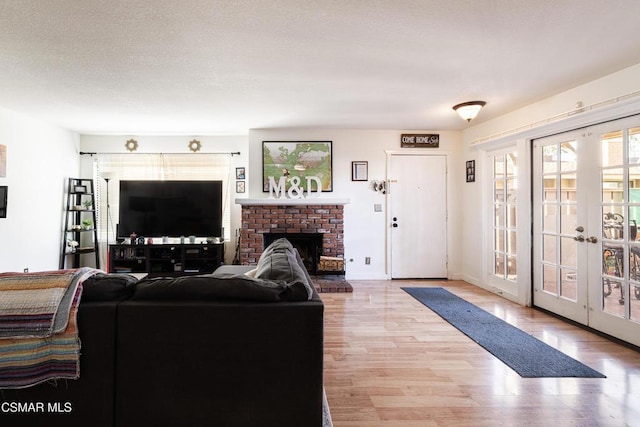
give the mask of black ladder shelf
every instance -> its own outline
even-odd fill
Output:
[[[95,253],[95,268],[99,269],[100,265],[98,245],[98,235],[96,225],[96,218],[94,184],[93,179],[69,178],[68,182],[67,197],[60,256],[60,269],[81,267],[81,255]]]

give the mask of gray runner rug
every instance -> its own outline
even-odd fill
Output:
[[[522,377],[528,378],[549,377],[565,377],[606,378],[603,374],[570,357],[532,336],[457,296],[442,288],[401,288],[499,359]]]

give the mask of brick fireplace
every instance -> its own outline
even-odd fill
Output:
[[[236,203],[242,204],[242,222],[240,246],[240,263],[244,265],[256,265],[265,245],[265,241],[272,240],[264,235],[275,233],[279,237],[287,237],[290,233],[293,246],[305,236],[317,235],[321,236],[321,244],[318,249],[318,256],[344,259],[344,206],[349,200],[337,199],[236,199]]]

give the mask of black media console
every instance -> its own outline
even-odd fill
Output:
[[[137,245],[123,244],[109,245],[109,273],[147,273],[149,277],[186,275],[211,273],[224,262],[224,243],[207,243],[205,244],[141,244]]]

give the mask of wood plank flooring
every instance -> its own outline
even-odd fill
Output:
[[[400,427],[435,426],[640,426],[640,353],[539,311],[520,306],[462,281],[352,281],[353,293],[321,293],[325,306],[325,387],[334,427],[377,426]],[[402,290],[402,286],[440,286],[512,324],[606,375],[606,379],[560,378],[522,378],[485,350]]]

